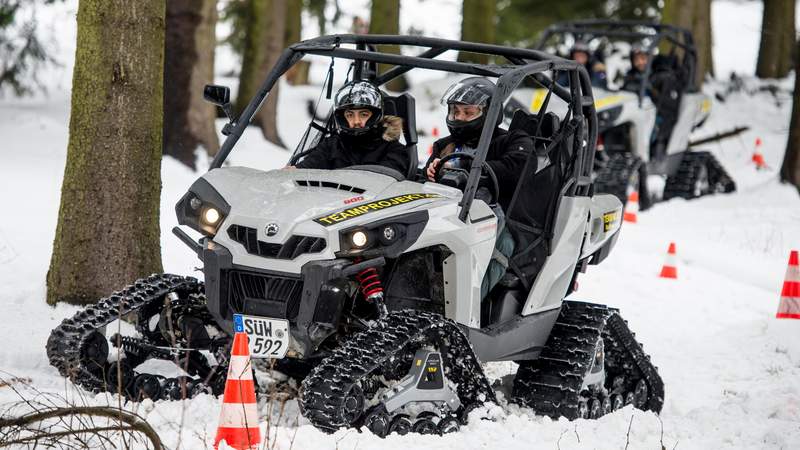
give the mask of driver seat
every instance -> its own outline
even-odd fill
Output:
[[[405,143],[405,148],[408,154],[409,160],[409,166],[405,175],[407,180],[414,180],[419,163],[417,148],[418,139],[416,126],[415,107],[415,100],[408,92],[397,96],[384,96],[384,114],[397,116],[402,119],[402,130]]]

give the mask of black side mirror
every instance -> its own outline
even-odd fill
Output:
[[[215,85],[205,85],[204,90],[204,99],[209,102],[221,107],[224,107],[225,105],[230,103],[230,90],[227,86]]]
[[[228,119],[229,123],[223,128],[222,133],[227,136],[231,133],[234,124],[234,120],[232,116],[230,100],[230,90],[227,86],[215,85],[205,85],[203,95],[205,100],[222,108]]]

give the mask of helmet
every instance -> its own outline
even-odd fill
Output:
[[[383,100],[381,91],[374,85],[368,81],[358,80],[354,80],[344,85],[336,94],[334,100],[334,116],[336,124],[340,134],[352,136],[359,136],[369,134],[378,129],[383,117]],[[345,117],[345,111],[353,109],[368,109],[372,111],[372,115],[368,120],[363,128],[351,128],[348,123]]]
[[[642,43],[640,42],[636,42],[631,45],[629,55],[631,59],[633,58],[635,54],[639,54],[639,53],[647,55],[647,50],[646,46]]]
[[[451,135],[455,141],[473,146],[477,145],[477,140],[483,127],[488,106],[496,90],[495,84],[486,78],[480,77],[469,77],[451,86],[444,94],[441,100],[442,104],[447,106],[448,110],[446,122]],[[471,120],[467,121],[455,119],[454,110],[454,105],[474,105],[480,108],[480,114]],[[503,118],[498,113],[498,125]]]
[[[576,52],[582,52],[588,54],[586,55],[591,55],[591,50],[589,45],[585,42],[580,40],[576,40],[573,44],[570,50],[570,58],[573,58]]]

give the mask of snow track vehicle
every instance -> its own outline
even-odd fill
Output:
[[[608,86],[593,86],[598,117],[599,138],[595,174],[595,192],[613,193],[625,204],[631,191],[638,190],[641,208],[645,209],[655,202],[676,197],[689,199],[717,192],[731,192],[735,190],[735,183],[711,153],[690,148],[689,134],[703,124],[710,114],[711,99],[699,90],[695,82],[697,54],[691,32],[680,27],[636,21],[583,20],[554,24],[544,31],[537,48],[564,54],[569,45],[578,42],[592,49],[592,59],[606,64],[606,71],[617,63],[618,68],[630,67],[628,74],[637,74],[630,81],[620,73],[607,74]],[[620,60],[620,53],[632,61],[635,51],[647,56],[647,64],[638,74],[630,63]],[[531,110],[536,112],[545,92],[539,88],[532,93]],[[610,88],[615,83],[620,89]]]
[[[198,392],[222,393],[232,333],[247,332],[253,358],[271,358],[276,367],[302,379],[299,402],[302,413],[317,428],[331,432],[342,427],[365,427],[381,437],[391,432],[445,433],[457,430],[473,409],[496,398],[481,363],[514,360],[519,366],[513,385],[513,401],[550,417],[595,418],[628,404],[660,412],[664,393],[661,378],[615,308],[564,299],[575,287],[577,274],[606,259],[617,239],[623,206],[614,195],[593,194],[591,175],[598,127],[591,85],[585,69],[576,63],[533,50],[422,37],[365,35],[337,35],[306,40],[286,49],[244,112],[225,128],[226,139],[208,171],[195,182],[175,206],[179,222],[203,236],[197,241],[177,227],[172,231],[203,261],[204,282],[176,275],[154,275],[113,294],[69,318],[53,331],[46,347],[51,363],[76,383],[91,390],[121,391],[128,398],[182,398]],[[437,182],[423,182],[414,159],[405,173],[372,164],[333,170],[303,169],[268,171],[222,164],[278,79],[306,54],[349,61],[347,81],[367,79],[379,86],[413,69],[496,78],[497,90],[489,104],[478,147],[467,170],[440,166]],[[515,189],[537,191],[534,203],[512,205],[503,213],[517,249],[502,280],[482,299],[480,285],[493,254],[498,227],[498,182],[484,159],[503,104],[525,79],[549,90],[540,112],[515,111],[510,128],[527,131],[535,144]],[[416,155],[415,101],[408,93],[384,97],[385,108],[403,119],[403,141],[410,155]],[[290,161],[292,165],[314,151],[314,142],[334,131],[331,118],[322,124],[312,121]],[[448,50],[488,54],[503,64],[479,64],[436,59]],[[184,376],[168,378],[145,371],[151,358],[172,361],[184,370]],[[123,316],[133,316],[136,332],[125,336],[103,332],[106,325]],[[225,87],[207,86],[206,97],[228,110],[229,92]],[[374,50],[385,44],[420,49],[418,56],[402,56]],[[551,96],[569,106],[560,116],[548,109]],[[333,62],[322,89],[330,92],[334,77]],[[567,74],[567,85],[552,82],[555,73]],[[376,63],[394,66],[377,75]],[[475,196],[479,189],[489,189],[489,197]]]

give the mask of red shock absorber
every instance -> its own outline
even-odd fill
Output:
[[[365,269],[358,273],[355,278],[361,285],[360,289],[366,299],[370,302],[379,297],[383,298],[383,290],[382,283],[376,268],[371,267],[366,269]]]

